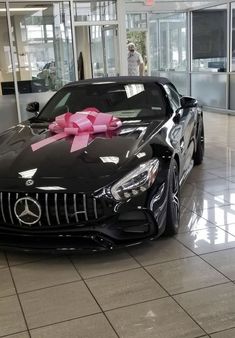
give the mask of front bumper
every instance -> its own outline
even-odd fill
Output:
[[[151,211],[143,209],[141,210],[135,210],[103,219],[95,224],[86,224],[83,226],[70,225],[62,226],[51,229],[33,229],[33,227],[29,229],[25,228],[0,226],[0,248],[27,251],[51,252],[80,251],[95,251],[112,249],[118,247],[123,247],[133,245],[141,242],[146,239],[150,239],[159,236],[158,226]]]

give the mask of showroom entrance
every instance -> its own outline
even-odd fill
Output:
[[[75,33],[77,53],[77,59],[78,79],[103,77],[118,76],[119,74],[119,59],[118,36],[118,26],[114,24],[103,24],[98,22],[90,24],[86,24],[83,22],[75,22]]]

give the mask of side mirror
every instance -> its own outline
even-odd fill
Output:
[[[32,102],[28,104],[27,103],[26,111],[36,114],[39,112],[39,102]]]
[[[186,96],[182,96],[180,99],[181,108],[183,109],[187,108],[191,108],[196,107],[198,103],[197,100],[191,97]]]

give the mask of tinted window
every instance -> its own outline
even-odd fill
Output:
[[[165,101],[162,94],[162,90],[159,85],[154,83],[140,84],[118,84],[114,83],[96,84],[89,84],[89,85],[65,87],[57,93],[45,107],[38,118],[45,120],[53,121],[55,117],[68,111],[74,113],[89,108],[95,108],[102,112],[109,112],[120,118],[127,119],[143,118],[162,119],[166,116]]]

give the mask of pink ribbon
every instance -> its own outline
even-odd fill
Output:
[[[86,110],[73,114],[69,112],[59,116],[49,125],[49,130],[57,134],[38,142],[31,145],[32,150],[35,151],[47,145],[72,135],[74,137],[70,151],[73,152],[81,149],[87,147],[91,134],[101,133],[114,130],[120,127],[122,123],[119,119],[109,114],[97,112],[97,110],[93,108],[87,108]]]

